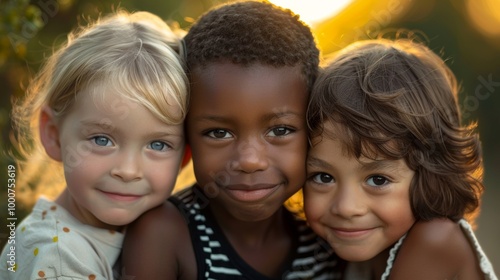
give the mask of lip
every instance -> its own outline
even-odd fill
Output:
[[[359,239],[364,238],[374,232],[376,228],[346,228],[330,227],[331,232],[338,238],[341,239]]]
[[[280,184],[261,184],[257,185],[232,185],[225,188],[226,191],[230,196],[239,201],[246,202],[252,202],[261,200],[269,196],[279,188]]]
[[[100,191],[104,194],[109,198],[113,200],[120,201],[128,202],[132,202],[137,200],[143,196],[141,195],[129,194],[125,194],[112,192]]]

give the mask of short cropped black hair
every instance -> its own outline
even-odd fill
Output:
[[[309,27],[299,20],[298,15],[269,3],[253,1],[246,1],[223,5],[209,11],[200,17],[198,21],[192,26],[184,39],[187,47],[187,65],[190,70],[205,66],[209,63],[220,62],[228,62],[246,66],[256,63],[277,67],[292,66],[300,66],[310,93],[317,75],[319,60],[319,51],[316,46],[314,38]]]

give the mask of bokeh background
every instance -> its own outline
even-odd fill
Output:
[[[485,189],[480,216],[477,221],[477,236],[497,272],[500,272],[500,189],[498,185],[500,175],[500,0],[272,0],[275,4],[291,9],[310,25],[324,57],[356,40],[369,38],[398,36],[401,30],[418,37],[443,58],[456,75],[462,87],[459,98],[464,122],[478,121],[483,146],[485,171]],[[8,164],[16,164],[9,154],[12,150],[12,138],[10,118],[11,101],[22,96],[29,80],[36,72],[46,57],[50,55],[53,49],[64,41],[68,32],[79,24],[120,7],[130,11],[144,10],[153,12],[172,24],[186,30],[204,12],[214,6],[226,2],[222,0],[57,0],[1,0],[0,5],[0,144],[1,151],[0,164],[0,247],[8,239],[7,220],[7,186]],[[18,222],[30,211],[31,203],[18,201],[16,207]],[[179,186],[186,184],[193,178],[189,169],[182,173]],[[24,175],[17,173],[18,181]]]

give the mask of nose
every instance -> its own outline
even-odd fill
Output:
[[[121,180],[125,182],[129,182],[141,179],[143,175],[141,165],[141,160],[140,156],[134,153],[123,153],[122,156],[118,157],[115,165],[111,170],[111,174],[112,176]]]
[[[363,191],[359,186],[350,184],[352,185],[340,185],[337,190],[333,195],[332,203],[330,209],[331,213],[337,216],[342,217],[346,219],[351,219],[357,216],[362,216],[366,214],[369,207],[368,207],[365,195]]]
[[[240,171],[246,173],[252,173],[257,171],[261,171],[267,169],[269,162],[268,155],[266,149],[265,140],[261,139],[253,138],[245,141],[241,141],[236,147],[235,158],[231,164],[232,169],[236,171]]]

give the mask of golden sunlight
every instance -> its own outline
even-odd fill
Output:
[[[476,27],[479,31],[488,36],[495,37],[500,35],[500,0],[467,0],[467,8],[469,16],[472,22]]]
[[[272,3],[281,7],[289,9],[300,16],[300,19],[309,25],[314,25],[328,18],[332,17],[337,14],[350,4],[353,0],[268,0]]]

